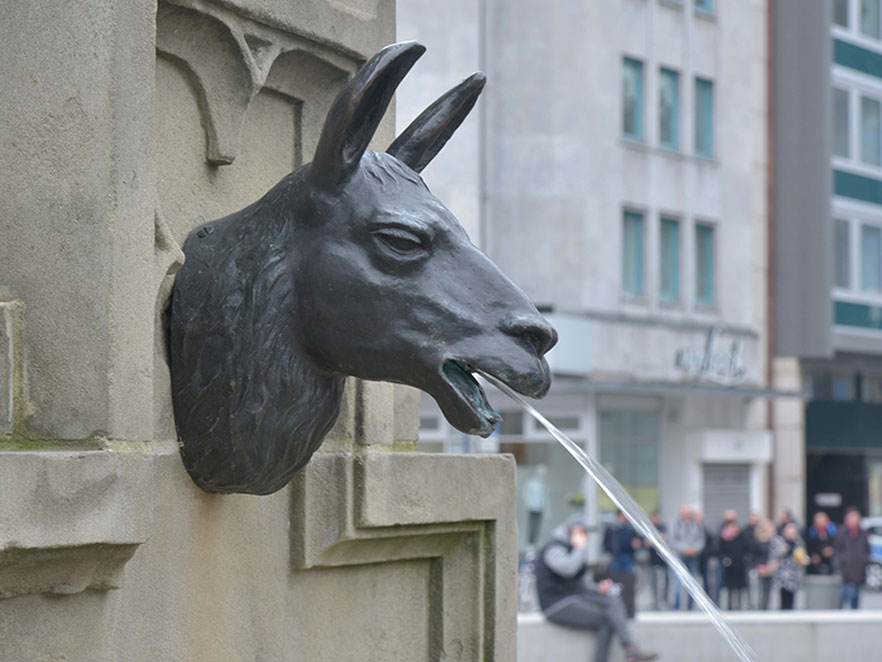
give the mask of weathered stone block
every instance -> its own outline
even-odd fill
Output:
[[[65,451],[29,452],[0,452],[0,503],[4,504],[0,512],[0,599],[33,593],[75,593],[88,589],[107,589],[121,586],[121,570],[148,535],[152,520],[150,493],[151,464],[146,456],[104,451],[69,452]]]

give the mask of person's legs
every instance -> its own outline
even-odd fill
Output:
[[[667,607],[667,583],[666,566],[654,565],[650,565],[651,576],[651,580],[653,603],[653,609],[657,611]]]
[[[781,606],[781,610],[791,610],[793,609],[795,593],[784,588],[780,588]]]
[[[662,566],[664,573],[664,581],[663,598],[663,602],[666,609],[669,605],[670,597],[670,570],[667,564]]]
[[[604,621],[596,630],[594,662],[607,662],[609,655],[613,632],[612,628],[608,622]]]
[[[689,559],[686,564],[692,576],[697,578],[699,575],[699,559],[696,557],[692,557],[694,558]],[[691,594],[689,594],[687,605],[687,609],[691,611],[694,606],[694,600]]]
[[[715,565],[715,571],[714,575],[715,579],[713,597],[715,604],[720,605],[721,596],[723,587],[724,569],[721,559],[717,558]]]
[[[768,610],[771,596],[772,577],[759,577],[760,589],[760,601],[759,608],[762,610]]]
[[[681,597],[683,590],[683,586],[682,582],[679,577],[675,577],[674,594],[674,600],[673,607],[674,611],[679,611],[680,607],[680,603]],[[688,569],[688,560],[682,559],[685,564],[687,564]]]
[[[545,616],[550,622],[567,627],[579,629],[594,630],[596,634],[595,643],[595,662],[607,662],[610,642],[613,630],[609,617],[606,612],[606,603],[607,597],[593,591],[563,599],[545,611]]]
[[[849,607],[852,609],[859,609],[859,596],[860,588],[856,584],[850,583],[843,583],[841,589],[841,608]]]

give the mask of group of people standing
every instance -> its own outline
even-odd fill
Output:
[[[723,589],[727,592],[726,609],[756,608],[766,610],[770,607],[773,589],[778,589],[780,609],[792,609],[804,574],[842,574],[841,606],[858,609],[861,587],[865,582],[870,553],[868,534],[860,527],[861,515],[857,508],[849,508],[842,527],[837,527],[824,512],[816,513],[810,526],[802,532],[788,510],[782,510],[777,524],[753,512],[742,527],[734,510],[726,510],[717,531],[711,531],[705,524],[703,514],[684,504],[676,521],[668,529],[657,512],[652,515],[653,523],[680,558],[691,574],[702,581],[705,591],[720,605]],[[634,572],[636,550],[650,545],[638,536],[620,513],[604,535],[603,548],[611,557],[610,569],[619,572]],[[664,560],[652,548],[650,559],[653,604],[655,609],[667,608],[671,576]],[[679,610],[685,601],[687,610],[693,608],[691,595],[684,601],[682,584],[678,581],[674,583],[673,610]],[[756,577],[757,594],[752,601],[750,576],[753,571]]]
[[[842,606],[857,608],[870,552],[867,533],[861,528],[861,514],[856,508],[850,508],[841,527],[836,527],[825,513],[817,513],[803,535],[789,512],[783,512],[777,525],[752,513],[743,528],[734,509],[726,511],[719,529],[714,534],[705,526],[702,513],[684,504],[676,521],[668,529],[657,512],[651,515],[652,522],[677,554],[693,576],[704,582],[704,588],[719,605],[723,587],[728,590],[728,609],[738,609],[750,605],[748,574],[755,569],[759,584],[758,608],[768,610],[773,587],[779,588],[781,609],[792,609],[803,573],[831,574],[837,571],[842,574]],[[567,627],[597,631],[594,662],[607,662],[612,640],[617,637],[624,649],[627,662],[643,662],[658,659],[658,654],[641,649],[630,631],[621,585],[610,579],[596,580],[588,554],[588,537],[593,528],[581,514],[575,514],[554,529],[551,539],[538,553],[535,560],[536,588],[541,609],[549,621]],[[635,573],[637,551],[649,547],[654,602],[657,609],[667,602],[669,576],[666,563],[649,543],[637,535],[622,513],[617,513],[616,520],[604,532],[602,547],[610,556],[609,570],[613,573]],[[694,599],[683,600],[683,587],[675,581],[673,609],[679,609],[684,602],[690,610]],[[718,562],[712,565],[708,561],[715,556]]]

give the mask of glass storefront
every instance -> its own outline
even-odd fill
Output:
[[[659,413],[652,411],[606,410],[598,413],[598,430],[600,442],[600,461],[623,485],[644,510],[651,512],[659,507]],[[600,519],[603,523],[612,521],[616,506],[602,492],[599,496]]]

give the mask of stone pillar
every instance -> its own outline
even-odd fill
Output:
[[[774,460],[772,482],[774,491],[771,497],[774,516],[782,508],[789,508],[800,521],[805,512],[805,429],[804,425],[805,403],[799,399],[779,399],[773,400],[773,418]],[[802,390],[801,369],[797,358],[776,358],[773,363],[773,383],[776,390],[798,392]]]
[[[0,660],[66,659],[70,662],[254,660],[514,660],[516,614],[515,467],[510,457],[416,454],[416,392],[385,384],[349,380],[339,421],[316,456],[288,487],[268,497],[206,494],[193,484],[180,462],[173,422],[162,315],[191,228],[250,204],[294,168],[310,159],[327,109],[340,86],[373,53],[396,38],[393,0],[96,0],[88,6],[39,0],[9,6],[0,25],[4,48],[0,71],[8,89],[0,99],[0,130],[7,157],[0,167],[0,465]],[[377,133],[375,146],[382,149],[394,139],[391,114]]]

